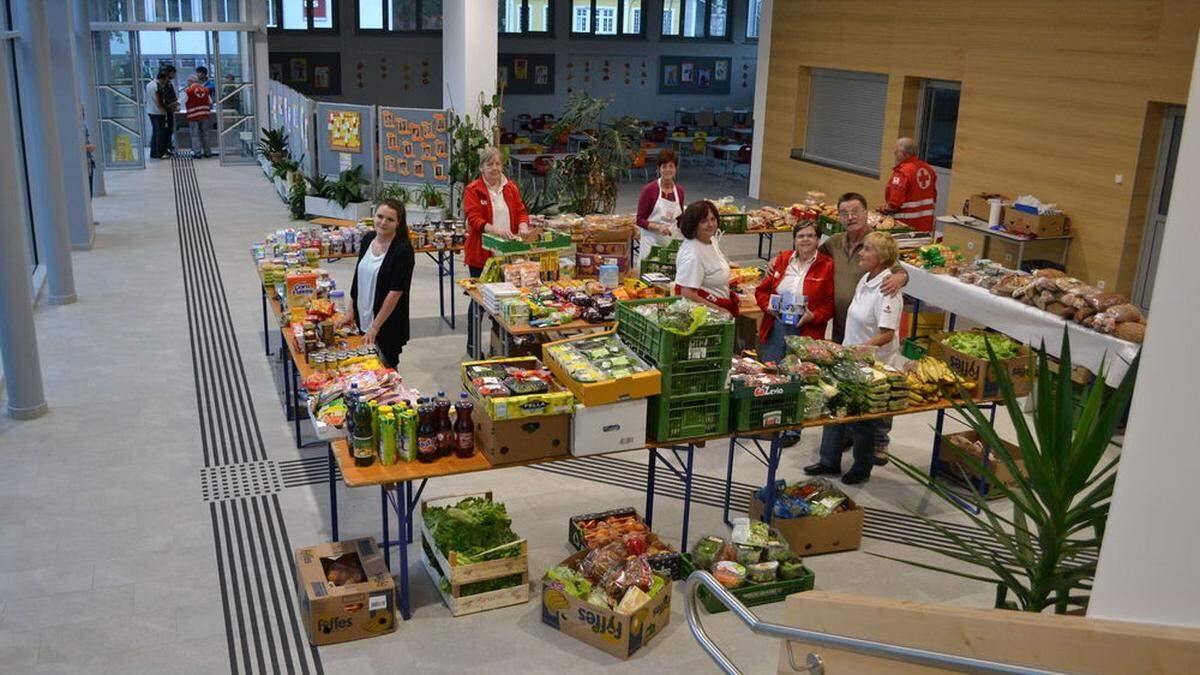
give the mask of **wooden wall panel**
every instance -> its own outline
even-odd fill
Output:
[[[1000,5],[982,0],[911,0],[899,11],[893,4],[864,0],[807,0],[775,3],[771,64],[765,124],[762,197],[782,204],[797,201],[807,190],[820,190],[832,196],[848,190],[862,191],[873,204],[882,198],[894,139],[905,129],[904,78],[931,78],[961,81],[962,87],[950,204],[953,210],[970,192],[997,191],[1012,195],[1031,193],[1059,205],[1072,219],[1075,236],[1068,265],[1072,274],[1128,293],[1136,264],[1143,218],[1134,212],[1136,179],[1147,169],[1142,153],[1147,106],[1152,102],[1181,104],[1185,101],[1200,19],[1200,3],[1193,0],[1010,0]],[[796,108],[799,72],[813,66],[882,73],[890,76],[881,172],[878,180],[789,158],[803,111]]]

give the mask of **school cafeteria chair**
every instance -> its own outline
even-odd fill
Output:
[[[667,134],[667,128],[664,126],[655,126],[645,134],[645,138],[650,141],[658,143],[666,142],[665,141]]]
[[[714,128],[715,118],[713,111],[705,109],[699,112],[696,117],[696,126],[705,129],[710,129]]]
[[[530,125],[533,132],[542,132],[546,126],[546,121],[542,118],[538,117],[532,119]]]
[[[706,136],[701,132],[697,132],[692,142],[691,153],[697,162],[702,164],[707,162],[706,154],[707,144]]]
[[[657,143],[649,139],[645,139],[640,142],[640,147],[643,149],[658,147]]]
[[[554,140],[557,144],[566,146],[569,142],[571,133],[570,129],[563,129]]]
[[[535,144],[531,145],[529,152],[536,154],[541,154],[546,151],[542,144]]]
[[[743,165],[747,166],[747,178],[749,175],[749,166],[751,163],[751,145],[742,145],[733,158],[733,172],[737,174],[737,167]]]
[[[528,145],[532,142],[530,136],[519,136],[514,139],[514,143],[524,145]]]
[[[539,154],[534,160],[530,168],[531,177],[535,180],[540,177],[545,181],[552,168],[554,159],[552,156]]]
[[[674,127],[672,135],[681,136],[686,136],[691,129],[687,126],[681,126],[683,125]]]
[[[500,141],[501,144],[506,145],[514,144],[518,138],[516,133],[512,132],[505,132],[501,134]]]
[[[732,111],[722,111],[715,114],[715,126],[724,133],[733,125],[734,120]]]
[[[634,170],[640,170],[644,176],[644,180],[649,181],[649,169],[647,159],[647,154],[645,148],[641,148],[635,155],[634,154],[630,165],[623,170],[629,180],[632,180],[632,174]]]
[[[523,131],[530,131],[530,124],[532,117],[529,113],[522,113],[517,115],[515,119],[516,123],[515,125],[518,130]]]

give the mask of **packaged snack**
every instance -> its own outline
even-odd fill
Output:
[[[603,546],[594,549],[580,562],[579,571],[586,577],[594,582],[598,581],[604,577],[611,569],[616,568],[625,560],[627,554],[624,543],[620,541],[611,541]]]
[[[546,578],[552,582],[550,585],[568,594],[581,599],[587,598],[592,590],[592,583],[578,571],[562,566],[558,566],[547,572]]]
[[[692,557],[697,569],[711,570],[716,561],[717,557],[724,547],[726,542],[720,537],[710,535],[698,540],[694,546],[692,552]]]
[[[637,586],[627,588],[620,602],[614,609],[618,614],[631,615],[652,599],[646,592]]]
[[[755,564],[761,560],[763,553],[763,549],[757,546],[741,544],[733,544],[737,553],[737,562],[743,565],[747,566]]]
[[[744,584],[747,572],[745,567],[737,562],[729,561],[721,561],[715,564],[713,574],[717,581],[727,588],[737,588]]]
[[[769,526],[764,522],[757,520],[752,520],[746,517],[740,517],[733,520],[732,541],[736,544],[750,545],[761,548],[766,545],[770,538]]]
[[[747,580],[752,583],[768,583],[776,580],[779,566],[779,561],[766,561],[747,566]]]
[[[801,558],[793,555],[792,557],[779,561],[778,576],[782,579],[796,579],[803,575],[803,562]]]
[[[587,602],[593,605],[607,610],[612,609],[613,602],[600,586],[595,586],[590,591],[587,597]]]

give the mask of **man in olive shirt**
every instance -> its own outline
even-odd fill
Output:
[[[834,310],[832,339],[841,344],[844,339],[846,318],[849,307],[853,300],[858,283],[866,272],[858,266],[858,254],[866,234],[871,231],[867,217],[867,200],[862,194],[850,192],[841,196],[838,203],[839,218],[846,231],[830,236],[818,249],[832,258],[834,265]],[[881,289],[886,295],[894,295],[900,292],[909,279],[907,274],[898,264],[893,269],[891,275],[882,282]],[[887,425],[876,440],[875,461],[877,465],[885,465],[891,418],[887,418]]]

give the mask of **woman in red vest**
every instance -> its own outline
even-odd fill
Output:
[[[516,184],[503,176],[503,163],[500,151],[496,148],[489,146],[480,151],[480,178],[467,185],[464,192],[463,207],[466,218],[467,232],[464,255],[471,277],[478,278],[491,254],[483,249],[482,237],[485,232],[504,238],[512,238],[528,230],[529,216]]]

